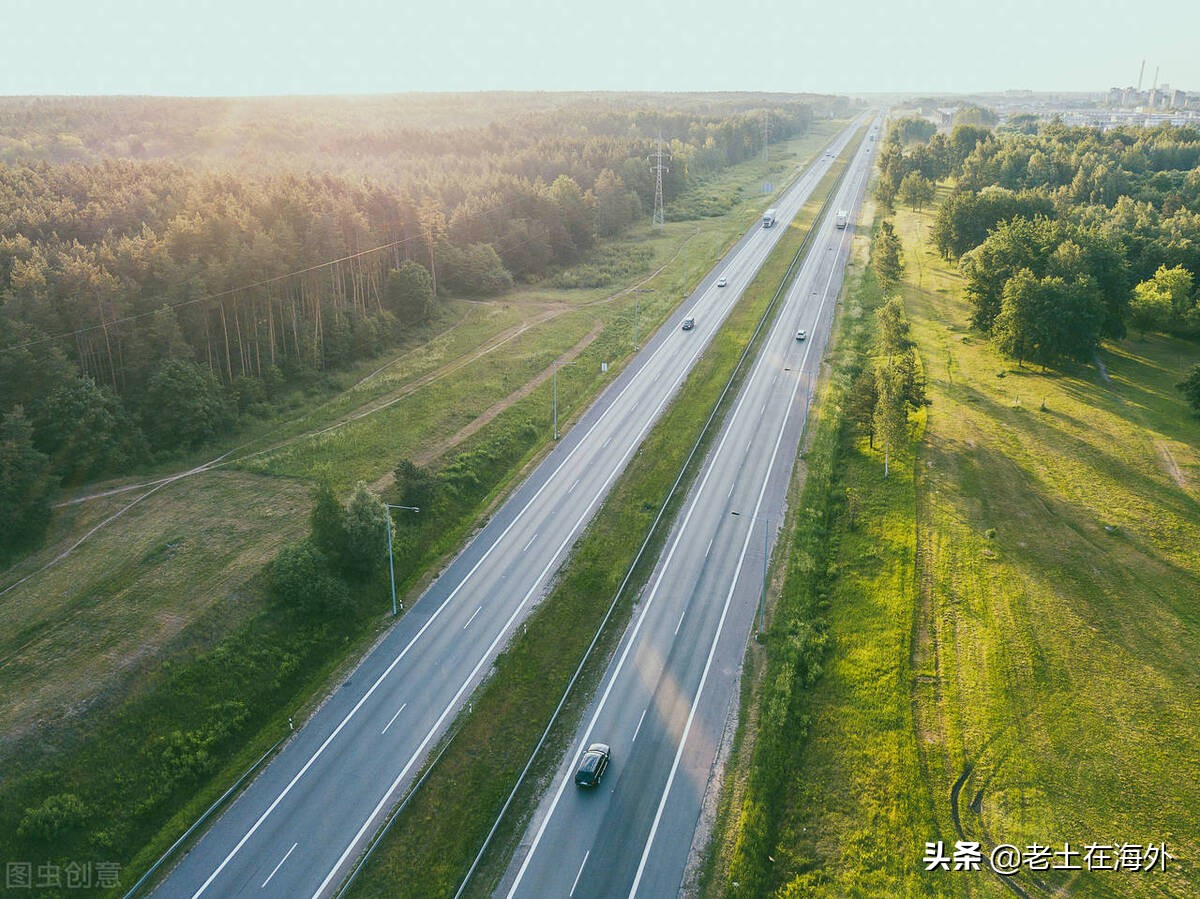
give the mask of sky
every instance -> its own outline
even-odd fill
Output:
[[[1150,88],[1156,65],[1170,86],[1200,92],[1200,1],[1160,0],[1150,5],[1123,0],[740,0],[420,0],[289,0],[0,0],[3,46],[0,52],[0,95],[121,95],[218,96],[397,93],[410,91],[561,90],[856,92],[961,92],[1017,89],[1095,92],[1136,83],[1141,60],[1147,59],[1144,87]]]

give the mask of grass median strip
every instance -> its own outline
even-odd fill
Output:
[[[454,893],[498,814],[607,611],[652,524],[667,502],[666,514],[628,582],[584,670],[597,678],[627,625],[636,593],[650,572],[686,490],[669,493],[771,301],[846,163],[840,159],[801,211],[660,420],[635,455],[573,551],[551,591],[496,663],[495,670],[456,727],[454,739],[429,772],[424,784],[398,814],[379,847],[352,886],[351,895],[445,896]],[[539,782],[543,784],[573,731],[588,697],[574,695],[552,733],[533,779],[520,795],[470,888],[471,894],[485,894],[495,885],[536,801]],[[681,485],[685,487],[701,466],[703,443]],[[725,404],[732,402],[736,388],[724,392]]]

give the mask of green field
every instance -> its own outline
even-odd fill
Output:
[[[949,838],[950,785],[970,768],[957,806],[965,833],[986,843],[1107,844],[1165,842],[1177,860],[1164,872],[1137,876],[1111,871],[1044,877],[1050,887],[1068,886],[1080,895],[1194,895],[1200,888],[1200,836],[1194,812],[1200,805],[1200,780],[1193,775],[1200,756],[1200,483],[1196,479],[1200,427],[1173,386],[1200,354],[1195,346],[1162,337],[1123,340],[1101,351],[1112,382],[1090,366],[1056,373],[1018,368],[969,333],[958,277],[918,243],[931,215],[901,214],[897,222],[908,253],[909,277],[904,296],[928,372],[933,403],[917,466],[918,610],[913,651],[916,724],[942,829]]]
[[[923,246],[933,213],[896,215],[908,267],[902,293],[926,372],[931,406],[913,421],[913,446],[885,481],[882,455],[844,428],[838,477],[827,501],[831,516],[827,559],[810,579],[824,598],[810,606],[807,623],[826,638],[819,676],[792,706],[786,796],[764,821],[735,788],[707,890],[712,895],[745,895],[740,886],[761,884],[760,894],[830,896],[1006,896],[1011,891],[988,871],[924,873],[926,841],[978,840],[986,851],[1004,843],[1077,849],[1081,865],[1088,845],[1165,844],[1174,859],[1157,871],[1023,871],[1013,881],[1028,896],[1192,896],[1200,889],[1197,764],[1200,757],[1200,425],[1173,386],[1200,354],[1192,344],[1160,337],[1132,338],[1104,346],[1109,382],[1092,366],[1048,372],[1017,367],[970,330],[958,273]],[[846,307],[871,296],[870,278]],[[741,760],[744,781],[762,775]]]

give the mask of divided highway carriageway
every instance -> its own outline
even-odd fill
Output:
[[[785,229],[763,228],[757,222],[720,263],[450,565],[281,752],[191,848],[153,893],[162,897],[327,896],[334,892],[390,809],[408,790],[428,755],[542,592],[619,474]],[[847,127],[796,181],[775,204],[780,225],[790,222],[862,123]],[[629,748],[625,742],[606,786],[618,784]],[[527,874],[521,889],[538,896],[534,878]],[[692,315],[694,329],[683,332],[680,322]]]
[[[497,895],[510,897],[668,897],[680,893],[707,790],[714,789],[718,747],[731,718],[747,638],[757,622],[765,562],[784,512],[785,499],[841,286],[856,217],[869,175],[874,143],[863,140],[815,231],[808,251],[677,520],[632,620],[567,756],[524,837]],[[607,743],[612,756],[599,787],[584,790],[573,785],[574,765],[591,742]],[[841,210],[849,212],[846,225],[837,221]]]

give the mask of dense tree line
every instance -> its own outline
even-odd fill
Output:
[[[0,333],[0,416],[5,428],[6,470],[0,528],[18,520],[24,534],[51,487],[126,469],[140,458],[203,445],[320,372],[366,358],[430,320],[442,296],[491,296],[584,260],[598,241],[647,217],[655,186],[648,157],[661,135],[673,162],[663,184],[668,203],[691,183],[762,151],[764,112],[769,108],[772,140],[789,139],[811,126],[812,106],[799,100],[734,95],[705,103],[685,96],[650,108],[625,97],[603,102],[581,95],[555,101],[504,96],[485,108],[479,99],[446,100],[439,114],[415,100],[325,101],[154,100],[150,99],[0,100]]]
[[[909,415],[928,403],[924,376],[916,354],[916,344],[899,298],[891,295],[876,312],[877,323],[874,356],[854,374],[846,399],[846,417],[861,433],[865,433],[873,450],[878,437],[883,444],[885,478],[889,473],[892,448],[904,445],[907,439]],[[903,270],[902,247],[891,222],[884,220],[876,232],[871,246],[871,266],[885,295],[898,286]]]
[[[972,324],[991,336],[1006,356],[1050,365],[1064,359],[1091,360],[1101,339],[1123,337],[1128,328],[1200,337],[1200,308],[1196,288],[1200,267],[1200,131],[1190,127],[1121,128],[1104,131],[1021,119],[992,132],[992,118],[973,113],[957,122],[949,134],[935,133],[917,140],[920,130],[911,120],[898,120],[889,131],[881,154],[882,176],[877,193],[883,203],[908,202],[918,208],[925,196],[919,180],[952,182],[951,191],[939,208],[930,239],[941,254],[958,262],[966,278],[966,292],[973,305]]]

